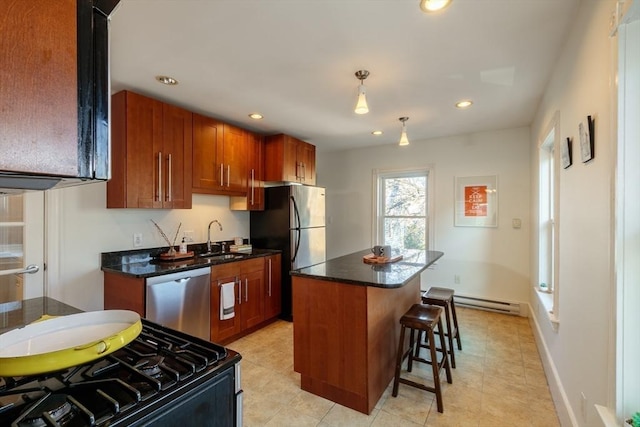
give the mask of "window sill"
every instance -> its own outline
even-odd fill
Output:
[[[552,327],[554,331],[557,331],[559,326],[559,320],[557,316],[553,312],[553,294],[551,293],[540,290],[538,287],[534,287],[538,298],[539,306],[543,309],[546,316],[550,322]]]

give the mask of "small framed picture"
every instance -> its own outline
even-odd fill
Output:
[[[564,169],[568,168],[572,163],[572,142],[571,138],[567,137],[565,141],[561,141],[561,164]]]
[[[498,227],[498,196],[497,191],[498,179],[497,175],[490,175],[488,176],[455,177],[455,187],[454,226],[479,227]]]
[[[591,116],[587,116],[586,122],[580,122],[579,127],[580,145],[582,163],[586,163],[594,158],[594,124],[593,120]]]

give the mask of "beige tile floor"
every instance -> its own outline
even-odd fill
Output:
[[[444,414],[437,413],[435,398],[432,393],[401,384],[397,398],[391,396],[391,382],[370,415],[366,415],[301,390],[299,374],[293,372],[293,324],[281,320],[255,333],[227,345],[242,354],[242,384],[244,392],[244,426],[317,426],[326,427],[349,426],[529,426],[552,427],[559,424],[535,343],[527,318],[470,309],[458,308],[463,350],[456,352],[457,369],[452,370],[453,384],[443,383]],[[402,376],[430,377],[430,365],[416,363],[411,374],[404,372]]]

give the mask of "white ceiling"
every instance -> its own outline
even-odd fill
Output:
[[[322,151],[398,143],[401,126],[397,118],[408,115],[407,130],[410,141],[479,131],[508,128],[530,124],[580,0],[454,0],[447,10],[429,15],[420,11],[419,0],[123,0],[112,16],[111,63],[112,90],[130,89],[266,134],[285,132],[314,144]],[[359,82],[353,73],[362,68],[371,72],[365,83],[370,112],[364,116],[353,113]],[[181,83],[169,88],[155,81],[155,75],[171,75]],[[454,103],[462,99],[474,100],[472,109],[456,110]],[[250,112],[260,112],[266,117],[259,122],[248,118]],[[382,136],[370,135],[376,128],[385,131]]]

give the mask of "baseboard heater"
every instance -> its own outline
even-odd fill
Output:
[[[510,302],[497,300],[493,300],[457,294],[455,294],[454,299],[456,306],[466,307],[514,315],[521,315],[521,308],[519,303]]]

